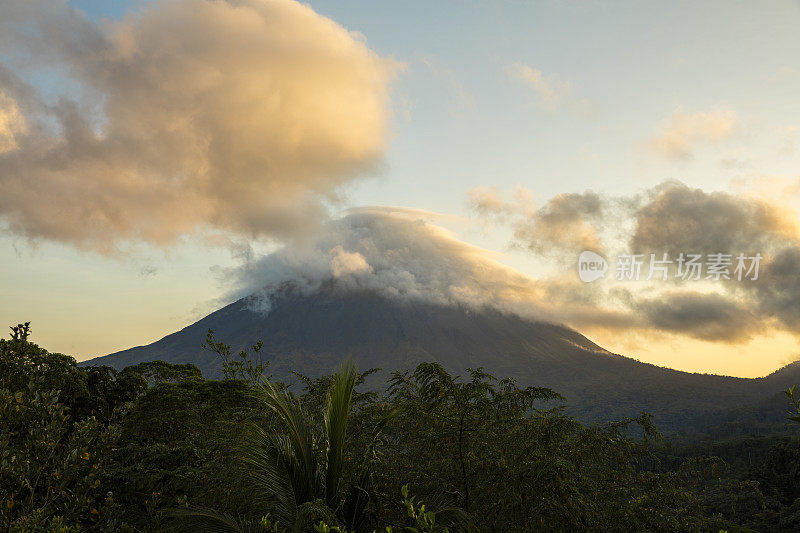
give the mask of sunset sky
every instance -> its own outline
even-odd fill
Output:
[[[800,357],[800,19],[798,2],[571,2],[565,1],[315,2],[300,4],[287,0],[185,0],[111,1],[3,0],[0,11],[0,323],[32,322],[34,342],[82,360],[157,340],[243,295],[290,280],[312,289],[331,277],[346,287],[463,305],[487,305],[533,318],[566,323],[610,351],[681,370],[752,377],[765,375]],[[617,281],[612,270],[619,254],[678,254],[762,254],[759,280],[676,280]],[[585,249],[605,255],[613,267],[605,279],[585,284],[578,279],[577,257]]]

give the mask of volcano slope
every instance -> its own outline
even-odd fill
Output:
[[[290,379],[293,370],[313,378],[332,371],[341,360],[351,356],[362,370],[377,367],[384,378],[393,370],[412,370],[419,362],[438,362],[450,372],[463,375],[466,369],[481,367],[498,378],[513,377],[519,384],[549,387],[567,398],[567,410],[585,422],[602,422],[640,414],[643,410],[654,415],[657,426],[668,431],[700,431],[698,419],[707,424],[714,412],[733,412],[762,403],[800,380],[800,365],[790,365],[767,377],[751,379],[684,372],[648,364],[604,350],[579,333],[564,326],[528,320],[491,309],[477,309],[412,301],[398,301],[370,293],[319,292],[311,295],[285,294],[273,298],[268,312],[258,309],[260,301],[254,297],[243,298],[156,342],[86,361],[83,365],[108,365],[118,369],[145,361],[162,360],[172,363],[194,363],[208,379],[222,377],[222,360],[202,346],[208,330],[213,328],[216,338],[231,345],[235,351],[252,346],[258,340],[263,341],[263,352],[270,361],[269,371],[276,379]],[[775,414],[778,423],[784,416],[783,411]]]

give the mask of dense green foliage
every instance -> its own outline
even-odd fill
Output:
[[[229,348],[209,335],[206,345],[226,360],[228,380],[205,380],[195,366],[150,362],[115,371],[107,367],[79,367],[72,358],[43,350],[28,340],[29,326],[12,327],[12,338],[0,341],[0,528],[4,531],[146,531],[183,529],[193,531],[624,531],[794,531],[800,529],[800,440],[795,436],[733,436],[721,441],[684,442],[662,439],[647,414],[601,426],[585,426],[564,413],[564,400],[551,389],[518,386],[513,380],[495,378],[479,368],[454,377],[437,364],[424,363],[409,372],[393,374],[383,393],[362,390],[367,375],[344,363],[335,374],[316,379],[297,375],[299,385],[287,386],[266,377],[267,363],[260,359],[260,344],[254,346],[255,357],[231,357]]]

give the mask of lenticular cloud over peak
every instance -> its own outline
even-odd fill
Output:
[[[548,313],[536,303],[543,301],[545,294],[538,281],[498,262],[493,253],[458,240],[446,230],[415,217],[413,212],[366,208],[353,211],[339,219],[331,220],[317,238],[304,245],[294,245],[261,257],[250,257],[240,268],[225,271],[225,276],[237,286],[235,296],[260,295],[262,309],[269,310],[269,298],[287,287],[309,294],[322,288],[344,291],[369,291],[394,299],[415,300],[452,305],[489,306],[502,310],[520,312],[532,317],[545,317]]]

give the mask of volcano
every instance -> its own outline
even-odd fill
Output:
[[[574,330],[564,326],[529,320],[489,308],[443,305],[418,301],[400,301],[371,293],[323,291],[310,295],[284,294],[271,298],[268,312],[263,310],[260,299],[252,296],[237,301],[156,342],[86,361],[82,365],[107,365],[117,369],[152,360],[196,364],[207,378],[222,377],[220,358],[201,347],[210,328],[217,339],[231,345],[236,352],[262,340],[265,357],[270,361],[269,372],[277,379],[288,379],[292,370],[314,378],[330,372],[347,356],[355,360],[360,369],[380,368],[382,377],[395,370],[412,370],[419,362],[438,362],[450,372],[463,375],[466,369],[481,367],[499,378],[513,377],[521,385],[547,386],[567,398],[567,410],[586,422],[601,422],[650,412],[661,429],[683,429],[731,412],[752,411],[767,402],[774,423],[782,422],[784,414],[781,391],[800,381],[800,365],[794,363],[767,377],[752,379],[684,372],[649,364],[607,351]]]

